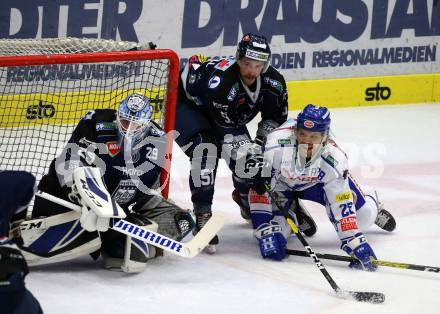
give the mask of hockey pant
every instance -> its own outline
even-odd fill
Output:
[[[290,215],[298,225],[298,221],[295,214],[295,207],[296,205],[295,198],[298,198],[319,203],[326,207],[328,215],[331,221],[333,215],[326,201],[322,184],[317,184],[309,188],[301,191],[275,192],[277,199],[282,206],[289,211]],[[378,207],[375,198],[369,195],[365,195],[353,179],[349,176],[349,185],[352,192],[355,206],[358,226],[361,230],[365,230],[373,225],[378,211]],[[259,195],[252,190],[249,194],[249,199],[251,212],[251,216],[254,229],[263,223],[270,221],[274,217],[283,215],[271,201],[267,194]]]
[[[211,211],[216,173],[218,164],[218,159],[223,158],[232,172],[234,188],[239,192],[244,206],[248,206],[247,196],[249,189],[248,183],[240,170],[244,169],[244,163],[248,152],[252,147],[252,142],[246,126],[240,126],[232,128],[226,128],[211,124],[206,115],[200,110],[191,104],[184,102],[180,102],[177,106],[177,113],[181,118],[176,120],[176,129],[179,135],[176,140],[180,147],[185,149],[186,155],[190,158],[191,166],[191,172],[189,178],[189,183],[192,195],[191,198],[194,208],[196,214],[203,214]]]
[[[378,211],[378,207],[377,202],[373,196],[364,194],[364,193],[359,186],[349,174],[349,186],[351,190],[353,197],[353,203],[355,204],[357,221],[358,226],[361,230],[365,230],[374,224]],[[322,184],[317,184],[303,191],[299,191],[299,198],[319,203],[326,207],[328,217],[333,223],[333,214],[330,209],[325,198],[325,195]]]

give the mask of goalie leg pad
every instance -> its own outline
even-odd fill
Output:
[[[181,208],[175,204],[172,200],[165,199],[160,195],[154,195],[150,200],[146,202],[139,208],[135,210],[144,217],[157,223],[158,224],[158,228],[157,232],[175,240],[179,241],[192,231],[195,225],[195,223],[189,211]]]
[[[88,232],[83,229],[79,221],[79,213],[70,211],[62,214],[36,219],[26,220],[20,224],[21,234],[23,241],[23,246],[19,246],[29,265],[39,265],[46,264],[68,260],[89,254],[99,249],[101,245],[101,241],[98,232]]]
[[[101,234],[103,241],[101,252],[104,262],[104,266],[106,269],[126,272],[129,273],[137,273],[142,272],[146,267],[147,260],[160,255],[159,249],[142,241],[133,238],[112,230],[106,232]],[[135,224],[146,231],[151,230],[157,233],[157,224],[136,213],[132,213],[127,216],[127,221]]]

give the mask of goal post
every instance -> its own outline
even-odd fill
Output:
[[[169,49],[144,50],[132,42],[128,47],[116,42],[114,48],[98,48],[104,50],[114,50],[93,52],[97,48],[77,49],[56,47],[48,51],[39,39],[34,42],[25,39],[26,48],[17,48],[11,53],[2,49],[11,45],[0,39],[0,170],[26,170],[36,175],[38,181],[47,172],[50,163],[64,147],[77,123],[88,112],[95,109],[116,108],[120,100],[134,92],[140,92],[150,99],[154,110],[153,118],[167,133],[167,147],[160,178],[161,191],[164,196],[168,197],[173,139],[169,132],[174,129],[176,100],[178,88],[179,60],[177,54]],[[91,41],[76,38],[75,45],[78,45],[77,41],[91,43]],[[52,42],[60,46],[60,39]]]

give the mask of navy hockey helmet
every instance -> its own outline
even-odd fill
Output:
[[[297,115],[297,128],[298,128],[310,131],[318,132],[327,133],[330,127],[331,120],[329,111],[326,107],[322,107],[311,104],[309,104]]]
[[[149,128],[153,113],[153,109],[150,103],[150,100],[143,95],[138,93],[134,93],[123,99],[119,104],[117,115],[117,121],[119,130],[122,136],[128,139],[137,141],[140,140],[143,135]]]
[[[271,51],[266,37],[249,33],[244,34],[241,40],[238,44],[236,54],[236,60],[245,57],[255,60],[264,62],[265,66],[262,72],[265,72],[269,66],[270,62]]]

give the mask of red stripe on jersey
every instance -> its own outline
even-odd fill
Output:
[[[262,195],[258,194],[253,190],[250,190],[249,193],[249,198],[250,203],[255,204],[255,203],[266,204],[270,204],[270,200],[269,199],[266,195]]]

